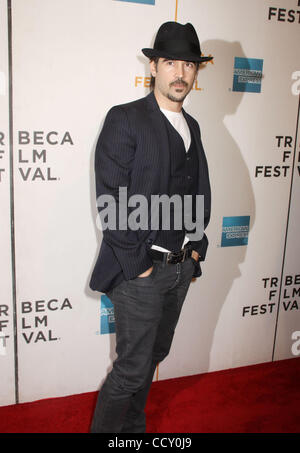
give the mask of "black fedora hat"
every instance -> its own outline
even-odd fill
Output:
[[[192,24],[188,23],[184,25],[179,23],[170,21],[161,25],[157,33],[153,49],[149,48],[143,48],[142,51],[147,58],[158,57],[167,58],[175,60],[191,61],[196,62],[205,62],[213,59],[213,57],[201,56],[201,52],[199,40],[196,32]]]

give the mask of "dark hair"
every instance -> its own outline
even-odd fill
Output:
[[[151,74],[150,85],[150,90],[152,91],[154,89],[155,85],[155,76],[154,78]],[[153,61],[156,66],[158,62],[160,57],[155,56],[150,58],[150,62],[152,62]],[[200,69],[199,68],[200,63],[198,62],[194,62],[196,66],[196,70]]]

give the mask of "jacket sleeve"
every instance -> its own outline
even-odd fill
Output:
[[[197,251],[199,254],[199,261],[204,261],[205,259],[208,246],[208,239],[205,233],[204,234],[201,240],[197,241],[190,241],[189,244],[191,244],[193,250]]]
[[[97,143],[95,155],[95,171],[97,204],[103,231],[103,239],[112,249],[122,269],[125,280],[132,279],[152,266],[152,260],[147,251],[146,245],[144,241],[140,239],[137,231],[131,230],[127,227],[128,209],[123,204],[119,196],[119,188],[126,188],[130,187],[130,181],[131,169],[134,161],[136,144],[132,133],[130,127],[126,111],[120,106],[116,106],[111,109],[107,115]],[[109,205],[109,210],[116,219],[115,225],[106,221],[106,225],[104,225],[104,214],[105,210]],[[120,212],[126,213],[119,217]],[[104,203],[104,199],[109,200]]]

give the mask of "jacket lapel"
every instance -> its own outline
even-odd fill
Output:
[[[211,192],[209,179],[208,172],[207,162],[199,132],[194,125],[192,120],[190,116],[182,108],[183,113],[192,133],[195,140],[196,145],[198,152],[198,161],[199,165],[198,170],[198,194],[204,195],[204,221],[205,229],[209,221],[210,216],[211,198]]]
[[[145,98],[149,116],[149,124],[153,131],[153,135],[157,142],[160,153],[159,158],[160,158],[161,168],[156,170],[160,172],[160,194],[168,193],[169,180],[170,176],[170,154],[168,138],[167,132],[162,112],[160,110],[156,100],[153,92],[152,92]]]
[[[199,168],[198,167],[199,173],[199,180],[202,179],[203,175],[203,159],[204,157],[201,144],[200,137],[196,128],[195,127],[191,118],[185,111],[183,108],[182,110],[185,118],[187,122],[191,132],[193,135],[195,141],[198,154],[198,158]]]

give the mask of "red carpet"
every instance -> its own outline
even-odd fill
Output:
[[[176,379],[172,379],[153,383],[147,406],[148,433],[300,433],[300,358],[287,360],[204,374]],[[0,408],[0,433],[88,433],[91,418],[96,400],[96,392],[44,400]]]

